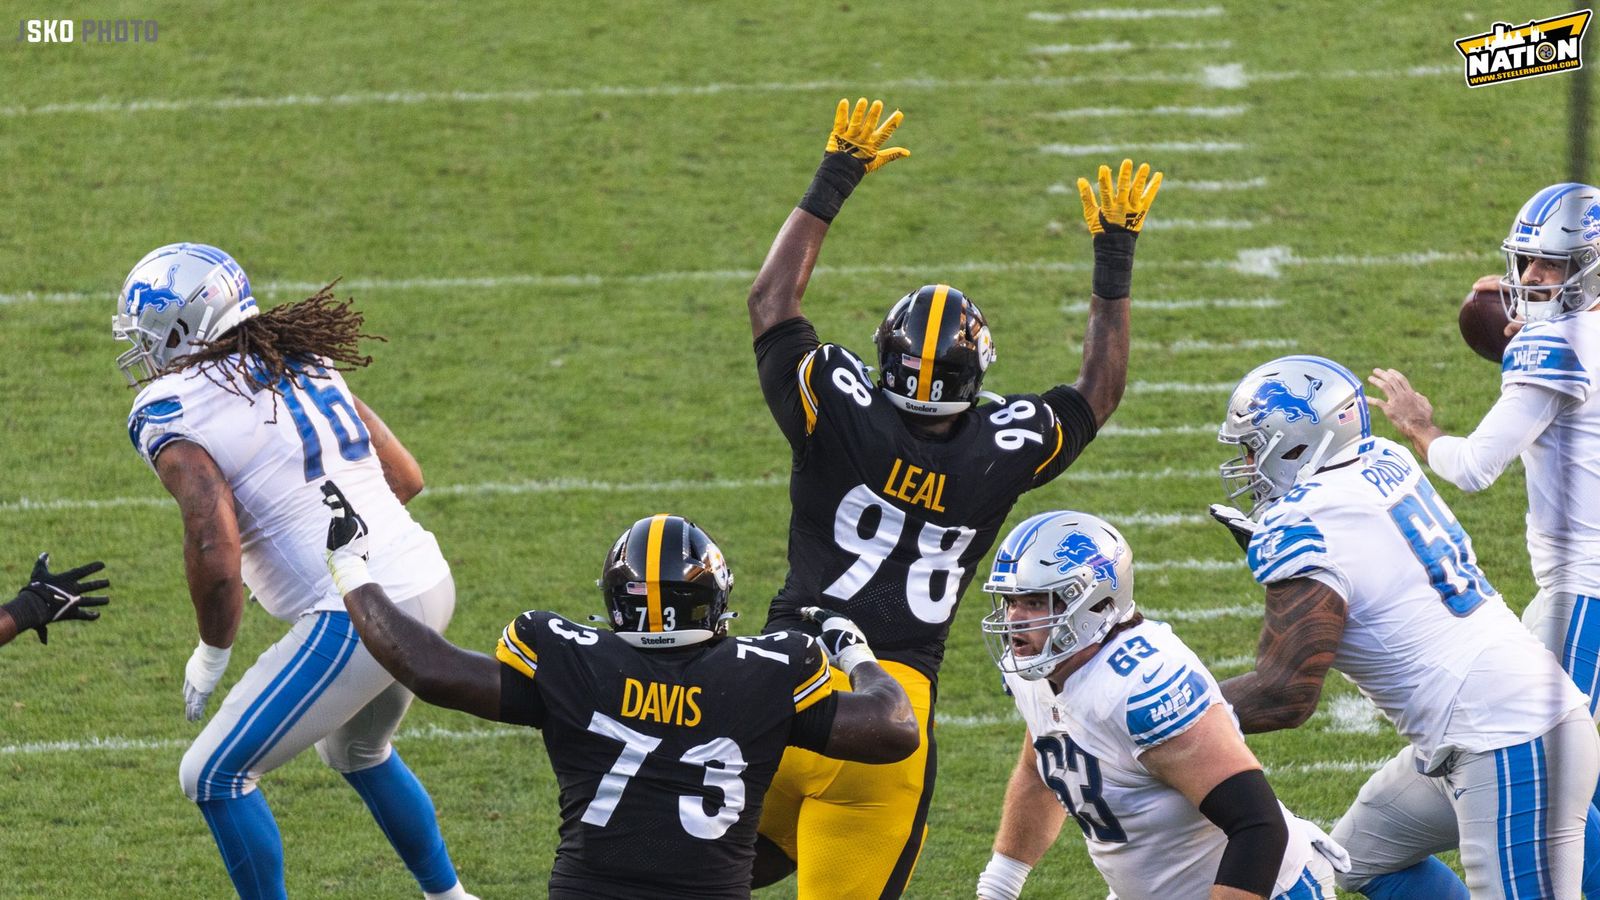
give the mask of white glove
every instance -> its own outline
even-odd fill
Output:
[[[1337,872],[1349,872],[1352,866],[1350,857],[1347,851],[1316,824],[1306,819],[1299,819],[1300,825],[1313,848],[1323,856]]]
[[[803,617],[820,623],[822,630],[820,640],[833,663],[848,676],[861,663],[869,661],[876,662],[876,658],[859,627],[850,619],[836,612],[819,607],[810,606],[801,608],[800,612]]]
[[[186,664],[183,689],[186,719],[192,722],[203,718],[208,701],[225,673],[231,653],[231,648],[217,648],[200,641]]]
[[[333,513],[328,528],[325,559],[337,590],[343,595],[363,585],[374,581],[367,568],[369,529],[364,520],[349,505],[348,501],[334,483],[330,480],[321,485],[325,503]]]
[[[1004,855],[996,851],[978,879],[977,888],[977,897],[981,900],[1018,900],[1027,877],[1031,870],[1030,865]]]
[[[1227,528],[1241,548],[1247,550],[1251,539],[1260,526],[1246,514],[1236,508],[1218,504],[1212,504],[1207,508],[1211,517]]]

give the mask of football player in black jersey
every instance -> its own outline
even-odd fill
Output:
[[[1037,394],[989,395],[978,405],[981,380],[996,354],[984,316],[964,293],[943,283],[919,287],[893,304],[876,331],[878,383],[860,358],[839,345],[821,344],[800,303],[830,223],[861,178],[910,151],[884,145],[903,118],[898,110],[881,122],[882,102],[840,101],[821,165],[809,189],[778,233],[748,296],[761,387],[792,452],[789,573],[769,612],[768,630],[803,628],[802,607],[824,605],[854,619],[883,658],[883,667],[904,685],[924,734],[919,750],[900,764],[869,769],[800,750],[788,751],[764,803],[756,885],[771,883],[798,866],[799,896],[897,897],[903,892],[922,846],[936,763],[931,729],[938,668],[958,601],[1019,495],[1054,479],[1077,457],[1117,406],[1125,387],[1129,344],[1129,298],[1134,244],[1163,176],[1124,160],[1114,183],[1107,166],[1099,167],[1098,195],[1084,178],[1078,184],[1094,248],[1093,288],[1079,378]]]
[[[598,583],[605,597],[610,630],[575,623],[550,612],[526,611],[504,629],[494,658],[459,648],[397,608],[365,571],[365,525],[330,481],[322,488],[334,513],[328,539],[330,569],[364,645],[391,674],[423,700],[488,719],[540,728],[560,787],[560,842],[548,884],[550,898],[748,898],[761,800],[788,744],[864,763],[893,763],[916,751],[919,731],[908,698],[898,683],[881,668],[853,622],[823,609],[808,610],[820,627],[821,639],[790,630],[727,638],[728,596],[734,577],[706,532],[679,516],[660,514],[637,521],[610,548]],[[826,647],[853,679],[855,691],[837,693]]]
[[[86,581],[84,577],[104,569],[104,564],[98,561],[61,573],[51,573],[48,568],[49,554],[45,553],[37,557],[28,583],[21,588],[13,600],[0,605],[0,646],[8,643],[23,631],[35,630],[41,643],[48,643],[47,625],[60,620],[96,620],[100,611],[91,608],[105,605],[110,601],[105,597],[83,596],[109,586],[110,582],[105,579]]]

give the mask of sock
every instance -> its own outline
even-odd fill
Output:
[[[1416,900],[1423,897],[1432,900],[1470,900],[1466,886],[1451,869],[1435,857],[1431,857],[1400,871],[1374,877],[1358,890],[1370,900]]]
[[[197,805],[211,830],[235,889],[243,900],[286,900],[282,840],[274,818],[261,792],[257,790],[239,797],[199,801]]]
[[[391,752],[388,760],[376,766],[343,775],[362,798],[385,835],[425,892],[444,893],[460,884],[438,826],[435,808],[426,790],[401,759],[397,752]]]

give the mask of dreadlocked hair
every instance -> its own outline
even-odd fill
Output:
[[[295,376],[302,365],[321,365],[344,372],[369,365],[373,357],[358,352],[360,339],[386,341],[384,337],[363,332],[364,315],[352,308],[353,298],[338,301],[332,293],[338,278],[304,300],[275,307],[250,318],[177,360],[171,371],[196,368],[212,382],[239,396],[246,396],[240,385],[265,388],[274,394],[274,406],[286,379]]]

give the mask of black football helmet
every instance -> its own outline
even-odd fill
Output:
[[[888,313],[873,336],[878,349],[880,386],[890,401],[904,411],[933,417],[965,412],[976,400],[986,368],[996,359],[993,343],[985,318],[975,303],[955,288],[942,284],[924,286],[901,298]]]
[[[726,633],[726,620],[734,616],[726,610],[733,577],[719,548],[705,531],[681,516],[659,514],[637,521],[617,539],[606,558],[598,585],[603,591],[613,632],[635,646],[649,648],[686,646],[710,640]]]

